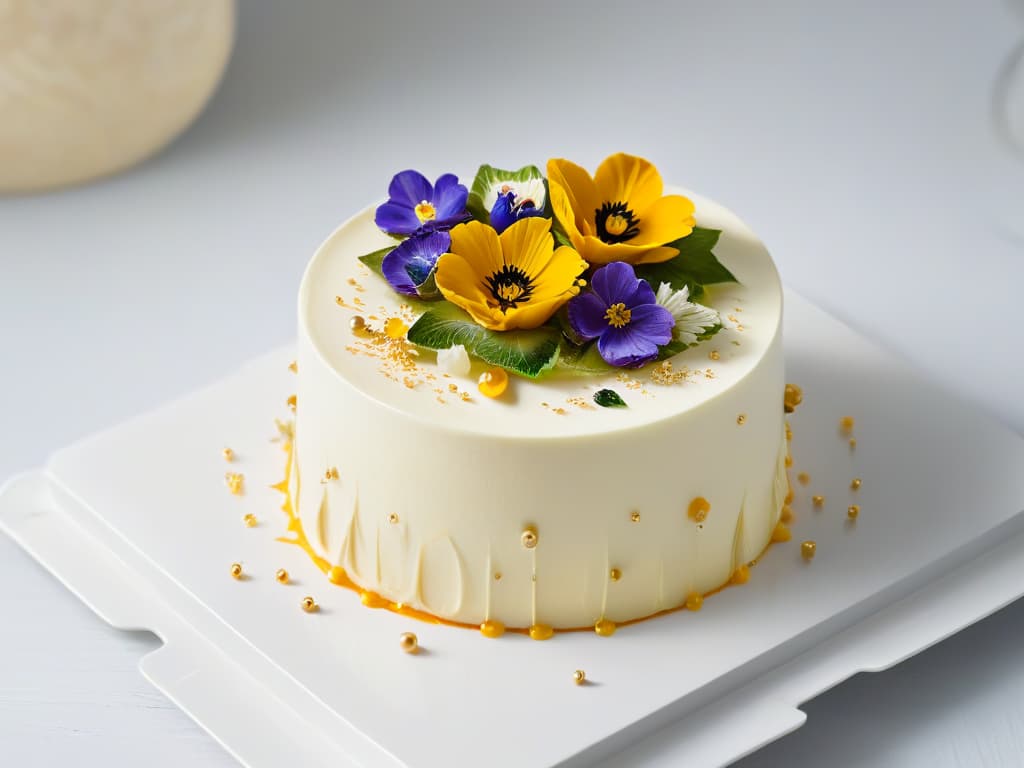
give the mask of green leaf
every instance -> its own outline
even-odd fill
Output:
[[[566,233],[564,227],[557,219],[553,219],[552,234],[555,240],[556,246],[567,246],[575,248],[575,247]]]
[[[559,368],[571,373],[581,375],[591,375],[606,374],[618,370],[606,362],[599,354],[596,342],[591,342],[579,347],[563,337],[562,347],[558,361]]]
[[[669,283],[674,290],[681,290],[685,285],[690,291],[690,300],[698,300],[703,292],[703,286],[717,283],[738,282],[735,277],[725,266],[720,263],[712,251],[721,234],[720,230],[707,229],[696,227],[690,235],[668,244],[679,249],[679,254],[671,259],[662,263],[639,265],[636,269],[637,276],[646,280],[656,291],[661,283]]]
[[[385,256],[398,246],[387,246],[387,247],[377,250],[359,257],[359,260],[377,274],[382,276],[382,263]]]
[[[466,207],[476,220],[490,224],[490,210],[485,200],[491,188],[496,184],[503,182],[521,182],[538,179],[543,181],[543,175],[537,167],[532,165],[525,166],[515,171],[503,170],[484,164],[479,168],[470,191]]]
[[[603,407],[628,407],[626,402],[622,398],[616,391],[609,389],[602,389],[594,394],[593,398],[596,404]]]
[[[531,330],[511,331],[491,331],[480,326],[465,312],[450,302],[444,302],[432,306],[409,329],[407,336],[409,342],[432,349],[446,349],[457,344],[465,345],[468,353],[488,363],[534,379],[554,367],[558,360],[560,335],[557,328],[546,326]]]

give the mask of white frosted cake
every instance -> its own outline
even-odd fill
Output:
[[[287,484],[293,531],[331,581],[359,589],[366,604],[478,628],[488,637],[519,629],[541,640],[560,630],[586,628],[608,636],[621,624],[678,608],[699,609],[703,597],[727,584],[746,581],[749,565],[786,532],[780,518],[788,494],[780,283],[773,262],[759,239],[729,210],[690,192],[664,195],[652,165],[621,154],[605,161],[588,187],[578,167],[561,160],[512,174],[483,166],[471,193],[444,176],[432,185],[420,176],[395,176],[390,202],[355,215],[330,236],[313,257],[300,287],[296,417]],[[437,252],[395,263],[396,234]],[[613,246],[634,243],[635,249],[593,249],[587,237]],[[403,194],[414,215],[400,209]],[[412,223],[401,233],[402,214]]]

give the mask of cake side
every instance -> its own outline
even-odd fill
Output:
[[[516,381],[501,401],[480,396],[470,376],[445,375],[429,352],[404,348],[401,338],[369,344],[351,332],[353,316],[382,328],[394,318],[406,327],[417,314],[356,259],[384,242],[367,210],[332,234],[311,262],[300,295],[299,380],[291,492],[298,520],[317,554],[370,594],[460,623],[523,628],[609,627],[676,607],[722,586],[768,545],[787,492],[782,404],[781,292],[776,271],[763,245],[732,213],[695,195],[697,220],[722,230],[718,255],[740,282],[710,290],[706,299],[727,321],[714,341],[688,350],[646,371],[621,371],[585,378],[557,372],[538,381]],[[605,410],[594,405],[593,394],[611,387],[629,406]]]

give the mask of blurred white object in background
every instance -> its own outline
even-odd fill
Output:
[[[166,145],[195,119],[217,86],[226,65],[234,39],[235,0],[0,0],[0,193],[37,190],[78,183],[128,168]]]

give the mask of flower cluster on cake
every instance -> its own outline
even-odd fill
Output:
[[[679,194],[665,194],[659,170],[644,158],[621,153],[606,158],[593,174],[565,159],[548,160],[546,177],[535,165],[510,172],[482,164],[469,189],[452,174],[441,175],[433,184],[419,171],[405,170],[392,177],[388,200],[376,209],[376,225],[399,242],[360,258],[421,314],[406,333],[409,343],[438,352],[438,365],[453,373],[468,372],[471,356],[497,368],[534,379],[558,368],[582,374],[600,374],[616,368],[639,368],[711,338],[723,327],[717,310],[700,304],[707,285],[736,281],[712,253],[720,231],[697,226],[693,201]]]

